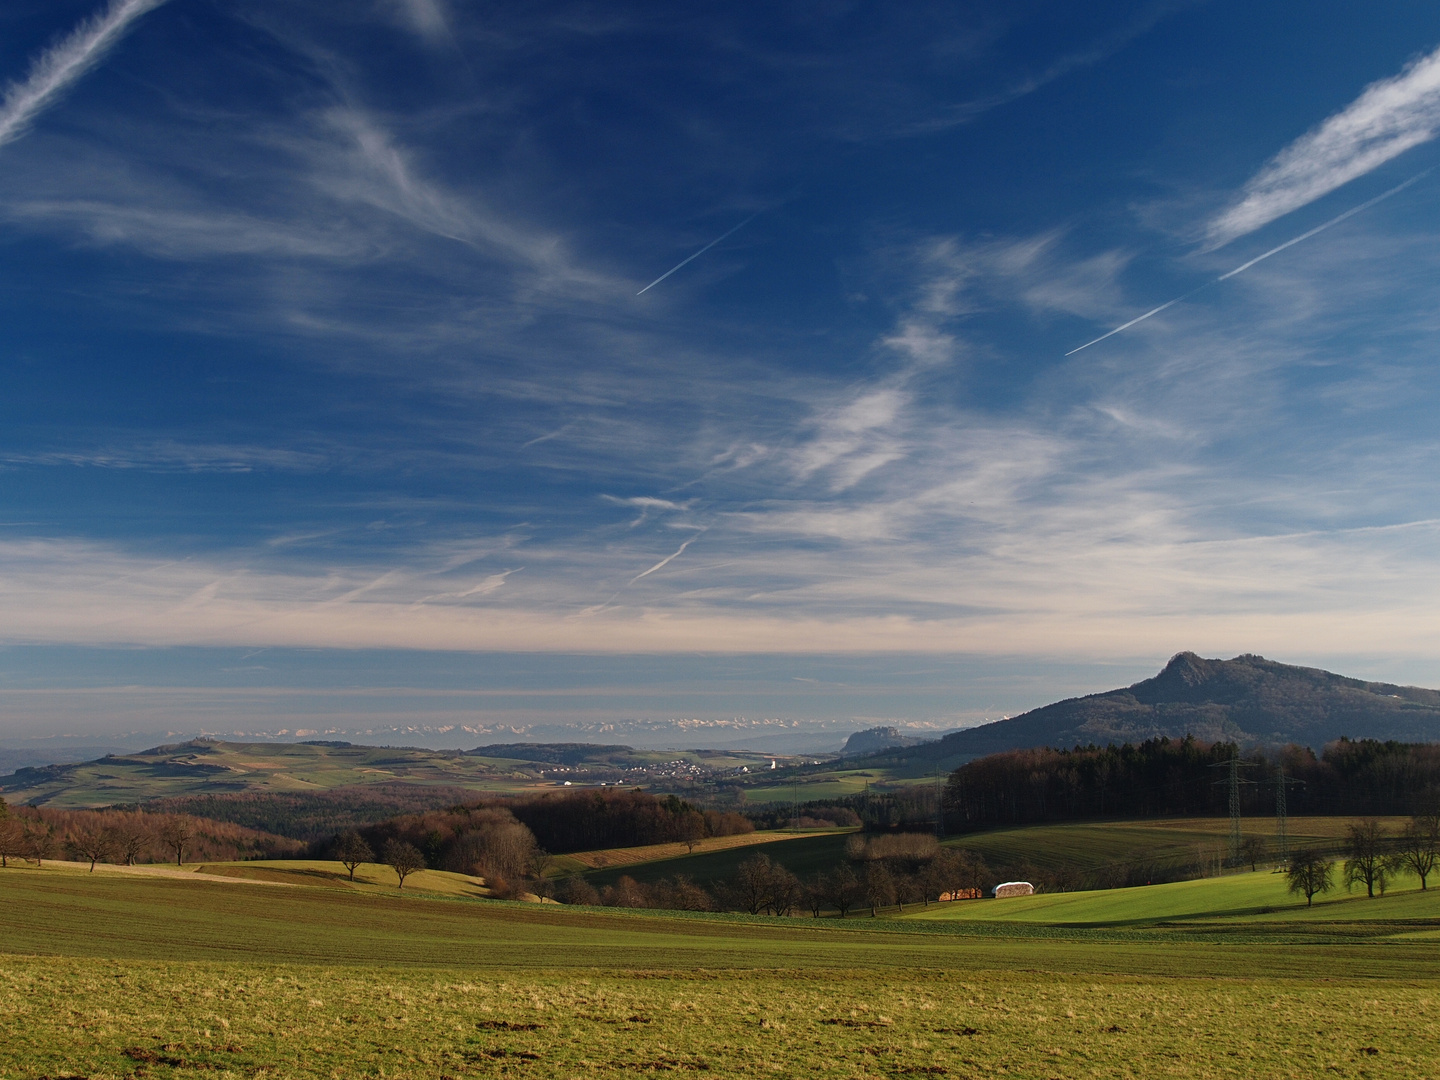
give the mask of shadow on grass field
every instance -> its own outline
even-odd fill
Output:
[[[1107,866],[1141,863],[1163,865],[1211,861],[1225,848],[1230,825],[1228,817],[1122,820],[998,828],[952,837],[945,841],[946,845],[977,851],[994,865],[1017,865],[1027,863],[1041,869],[1071,868],[1089,870]],[[1290,817],[1288,827],[1290,846],[1332,846],[1341,841],[1354,819],[1346,817]],[[1274,857],[1275,818],[1242,818],[1242,835],[1267,841],[1267,855]],[[1393,834],[1398,832],[1408,818],[1381,818],[1381,825]]]
[[[752,845],[738,845],[687,855],[681,851],[670,857],[599,869],[586,874],[587,880],[597,887],[613,884],[622,874],[644,883],[653,883],[662,878],[685,874],[701,885],[734,880],[739,864],[757,854]],[[776,841],[763,849],[765,855],[803,877],[818,872],[829,871],[844,858],[846,838],[856,830],[840,829],[792,832],[776,831],[748,835],[774,837]]]
[[[726,867],[753,854],[749,849],[758,845],[812,839],[817,836],[842,836],[858,830],[846,828],[798,831],[764,830],[727,836],[707,837],[696,842],[693,852],[685,842],[677,842],[579,852],[553,857],[552,874],[600,872],[590,879],[604,884],[623,873],[666,876],[664,869],[651,871],[650,864],[672,864],[684,859],[692,865]],[[772,857],[784,857],[777,848],[765,852]]]

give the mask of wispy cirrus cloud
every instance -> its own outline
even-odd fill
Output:
[[[0,452],[0,468],[69,467],[173,473],[242,473],[260,470],[313,471],[326,465],[331,460],[325,452],[257,446],[182,443],[174,440],[153,441],[101,448],[15,452]]]
[[[553,283],[608,290],[614,283],[574,261],[562,236],[522,225],[512,217],[492,212],[476,196],[460,197],[418,168],[413,158],[373,116],[354,106],[337,107],[325,115],[325,125],[342,137],[339,144],[322,139],[309,142],[316,168],[313,180],[329,194],[342,200],[361,203],[394,215],[418,229],[518,263]]]
[[[1163,18],[1189,5],[1194,0],[1173,0],[1146,7],[1135,17],[1103,35],[1087,48],[1064,54],[1040,71],[1024,76],[1004,88],[978,98],[945,106],[935,116],[902,129],[902,134],[910,135],[941,130],[970,123],[988,113],[1029,95],[1072,73],[1101,63],[1154,28]]]
[[[167,0],[115,0],[106,12],[92,17],[40,54],[23,80],[11,84],[0,103],[0,147],[21,137],[39,114],[52,105],[120,40],[136,20]]]
[[[440,0],[394,0],[393,5],[400,17],[411,29],[422,37],[432,41],[445,39],[450,33],[450,20],[445,4]]]
[[[602,494],[602,500],[613,504],[639,509],[639,514],[630,524],[630,528],[638,527],[647,521],[652,514],[671,512],[683,512],[689,510],[693,502],[677,503],[671,500],[649,496],[640,496],[623,498]]]
[[[1371,84],[1354,102],[1284,149],[1247,183],[1242,198],[1212,221],[1207,228],[1207,247],[1215,249],[1323,196],[1440,134],[1440,48],[1410,63],[1399,75]]]

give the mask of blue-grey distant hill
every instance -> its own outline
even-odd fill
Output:
[[[1206,741],[1275,744],[1296,743],[1317,749],[1342,736],[1413,742],[1440,742],[1440,691],[1357,680],[1322,670],[1278,663],[1253,654],[1227,660],[1208,659],[1187,651],[1174,657],[1158,675],[1125,688],[1054,703],[1008,719],[954,733],[924,747],[928,757],[965,760],[1002,751],[1047,745],[1053,747],[1136,743],[1159,736],[1180,737],[1189,734]]]
[[[864,754],[872,754],[890,749],[909,747],[935,741],[920,737],[902,735],[897,727],[889,726],[880,726],[856,732],[850,735],[842,751],[842,756],[850,756]]]

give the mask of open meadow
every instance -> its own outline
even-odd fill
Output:
[[[378,868],[356,888],[338,885],[334,864],[211,865],[199,872],[140,868],[89,873],[71,863],[0,870],[0,901],[6,914],[0,1009],[9,1030],[0,1045],[0,1077],[452,1077],[475,1076],[600,1077],[696,1072],[727,1076],[1267,1077],[1436,1075],[1434,1047],[1440,1036],[1440,893],[1403,880],[1383,899],[1333,893],[1309,909],[1285,893],[1281,876],[1261,872],[1144,888],[933,905],[892,918],[775,918],[568,907],[478,900],[461,875],[415,876],[400,893]]]

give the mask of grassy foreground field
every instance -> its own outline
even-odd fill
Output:
[[[1436,926],[1436,892],[1320,904],[1309,935],[1258,918],[1276,878],[1262,874],[1187,883],[1189,915],[1227,929],[1219,937],[1164,924],[1179,886],[951,905],[905,919],[791,920],[584,909],[269,883],[174,872],[111,874],[29,867],[0,871],[0,908],[5,915],[0,981],[0,1077],[612,1077],[679,1072],[756,1076],[1275,1077],[1432,1075],[1440,1032],[1440,941],[1407,939],[1388,922],[1373,934],[1374,912]],[[1071,898],[1090,909],[1045,910]]]
[[[1440,1013],[1434,986],[1165,981],[1106,976],[1062,977],[1024,973],[919,971],[731,972],[528,972],[522,975],[229,964],[12,959],[0,974],[0,1004],[11,1032],[0,1046],[0,1075],[19,1076],[527,1077],[588,1078],[699,1072],[722,1076],[862,1078],[879,1076],[1190,1077],[1432,1076]]]

